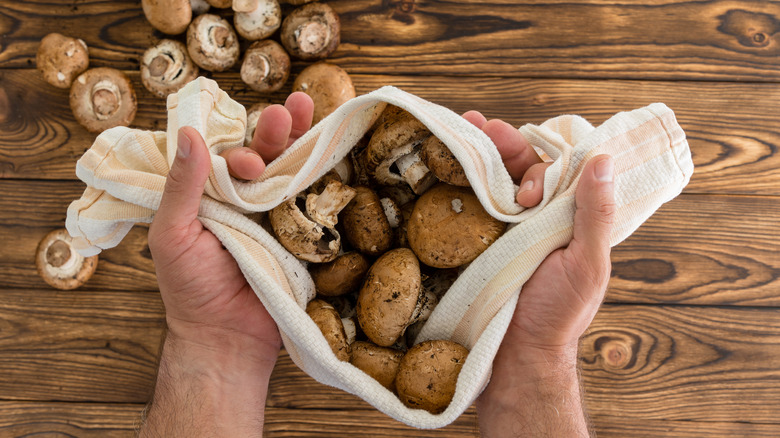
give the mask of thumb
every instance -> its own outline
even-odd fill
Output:
[[[160,205],[154,220],[165,229],[189,226],[197,217],[202,194],[211,169],[211,160],[204,141],[198,131],[191,127],[183,127],[178,131],[177,148],[176,156],[169,172]]]
[[[569,247],[591,264],[596,270],[609,269],[610,236],[616,208],[614,198],[614,161],[609,155],[599,155],[588,162],[584,169],[575,195],[576,209],[572,242]]]

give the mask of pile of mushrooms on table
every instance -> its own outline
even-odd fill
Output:
[[[502,235],[507,225],[490,216],[481,205],[453,154],[421,123],[405,110],[389,104],[364,139],[355,146],[346,158],[307,189],[271,210],[264,224],[291,254],[306,262],[317,292],[307,311],[322,332],[337,358],[350,362],[393,392],[409,407],[440,413],[448,406],[454,394],[457,377],[468,353],[467,348],[448,340],[428,340],[415,345],[415,337],[441,298],[463,269]]]

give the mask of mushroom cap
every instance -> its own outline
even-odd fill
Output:
[[[284,202],[270,211],[269,218],[275,234],[282,245],[296,257],[302,260],[318,263],[329,262],[337,257],[340,246],[340,235],[335,229],[324,227],[314,222],[305,215],[305,195],[301,194]]]
[[[454,395],[458,376],[469,352],[466,348],[452,341],[446,340],[429,340],[410,348],[401,360],[395,381],[395,385],[399,398],[407,407],[423,409],[433,414],[438,414],[444,411],[450,403]]]
[[[472,261],[497,240],[506,228],[506,224],[489,215],[470,188],[457,187],[441,183],[426,191],[416,202],[407,226],[408,243],[421,262],[436,268],[454,268]]]
[[[211,5],[205,0],[190,0],[192,12],[193,16],[198,15],[205,13],[210,9]]]
[[[232,6],[233,0],[206,0],[212,7],[219,8],[228,8]]]
[[[306,67],[296,78],[293,84],[292,92],[303,91],[311,97],[314,103],[314,112],[312,124],[316,124],[334,111],[344,103],[356,96],[355,88],[350,77],[345,70],[336,65],[322,61]]]
[[[215,14],[204,14],[195,18],[190,24],[187,30],[187,46],[190,57],[197,65],[206,70],[216,72],[220,72],[228,69],[236,63],[239,57],[239,43],[235,32],[229,22]]]
[[[142,0],[142,6],[144,14],[151,25],[156,29],[164,33],[174,35],[184,32],[192,19],[192,8],[190,0]]]
[[[117,126],[128,126],[134,119],[137,107],[136,95],[130,79],[121,71],[111,68],[102,67],[90,69],[83,73],[73,82],[70,92],[70,106],[77,121],[89,131],[95,133]]]
[[[346,294],[356,290],[360,287],[364,277],[370,266],[369,261],[361,254],[357,252],[349,252],[340,255],[332,261],[327,263],[310,265],[309,270],[315,285],[317,293],[324,296],[338,296]]]
[[[373,378],[386,388],[392,391],[394,387],[393,383],[396,376],[401,359],[404,355],[404,352],[393,348],[378,346],[372,343],[364,341],[356,341],[351,344],[350,363],[360,369]]]
[[[140,67],[142,83],[149,91],[161,97],[166,97],[170,94],[176,92],[189,82],[197,78],[199,71],[198,67],[194,64],[188,54],[186,46],[179,41],[164,39],[145,51],[142,57]]]
[[[313,60],[325,58],[335,51],[340,42],[340,20],[335,11],[328,4],[316,2],[307,4],[292,11],[284,20],[281,27],[281,42],[292,56],[304,60]]]
[[[378,196],[374,191],[367,187],[358,186],[354,188],[356,192],[355,196],[352,200],[341,212],[341,220],[346,238],[353,247],[364,254],[374,256],[382,254],[391,247],[393,236],[390,225]]]
[[[330,305],[324,301],[316,299],[310,302],[307,306],[306,312],[320,329],[320,330],[338,359],[342,361],[349,361],[350,355],[350,347],[347,341],[347,336],[341,318],[336,310]]]
[[[259,92],[268,93],[279,90],[288,80],[290,72],[290,59],[282,46],[273,40],[265,40],[255,42],[246,50],[244,59],[240,71],[241,79],[254,90]]]
[[[36,64],[45,81],[58,88],[69,88],[75,78],[86,70],[89,64],[87,44],[82,40],[65,36],[58,33],[50,33],[42,39],[36,55]]]
[[[449,148],[440,140],[436,137],[432,135],[423,141],[420,151],[420,158],[423,162],[438,179],[449,184],[462,187],[469,187],[470,184],[463,168]]]
[[[252,105],[247,111],[247,129],[245,137],[244,146],[249,147],[252,141],[259,119],[261,112],[266,108],[272,104],[268,102],[262,102]]]
[[[418,303],[424,295],[421,291],[421,280],[419,263],[413,252],[405,247],[385,252],[370,268],[359,293],[356,309],[359,323],[363,331],[370,340],[380,346],[390,346],[402,335],[406,327],[411,323],[418,308]]]
[[[400,174],[392,170],[392,165],[401,157],[413,152],[414,148],[431,134],[425,125],[408,112],[396,106],[388,105],[382,115],[382,121],[372,135],[366,150],[365,161],[366,171],[369,177],[380,184],[391,185],[396,185],[404,182]]]
[[[66,229],[57,229],[47,234],[39,243],[36,255],[36,266],[39,274],[47,284],[57,289],[64,290],[74,289],[84,284],[94,273],[97,267],[98,259],[97,255],[86,258],[77,253],[71,244],[72,240]]]
[[[234,23],[236,30],[240,36],[248,40],[253,41],[263,39],[270,36],[281,26],[282,20],[282,15],[281,8],[277,0],[256,0],[245,4],[240,4],[234,1],[233,8],[236,11],[234,17]],[[240,11],[235,7],[243,8],[245,5],[248,10]]]

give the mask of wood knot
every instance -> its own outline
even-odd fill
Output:
[[[739,43],[747,47],[765,47],[769,45],[772,39],[771,37],[780,30],[780,21],[772,15],[741,10],[730,10],[725,14],[720,16],[721,23],[717,30],[723,33],[736,37]]]
[[[617,333],[613,335],[605,335],[601,336],[595,340],[594,348],[601,360],[605,369],[612,370],[628,369],[635,365],[636,361],[636,354],[638,350],[640,340],[628,334]]]
[[[539,93],[535,95],[534,95],[532,99],[531,104],[534,106],[542,106],[547,105],[550,99],[550,95],[546,93]]]
[[[614,277],[632,281],[640,281],[646,283],[661,283],[672,280],[676,275],[676,270],[674,264],[666,260],[654,259],[645,259],[631,260],[620,262],[614,262],[612,274]]]

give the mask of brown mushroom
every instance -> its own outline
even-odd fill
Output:
[[[358,322],[363,331],[370,340],[380,346],[389,346],[394,344],[404,332],[406,328],[430,313],[436,301],[434,296],[426,294],[422,288],[419,263],[413,252],[405,247],[387,251],[372,265],[367,274],[358,296],[357,309]]]
[[[191,8],[193,16],[201,15],[201,14],[205,13],[210,9],[211,5],[205,0],[190,0]]]
[[[162,98],[176,92],[188,83],[198,77],[199,69],[192,61],[188,54],[186,46],[182,43],[174,40],[165,39],[146,50],[142,57],[140,66],[141,80],[146,89]]]
[[[388,105],[383,114],[383,121],[374,132],[367,147],[365,158],[366,172],[372,180],[381,185],[395,185],[407,183],[416,194],[421,194],[435,183],[436,179],[430,171],[422,162],[419,157],[419,146],[430,135],[430,131],[418,120],[408,112],[400,108]]]
[[[73,83],[70,92],[70,106],[76,120],[89,131],[95,133],[117,126],[127,126],[133,121],[137,107],[135,91],[129,78],[121,71],[111,68],[102,67],[88,70],[80,75]]]
[[[366,273],[370,266],[369,262],[364,256],[357,252],[349,252],[338,256],[332,261],[327,263],[312,265],[309,266],[309,271],[314,282],[317,293],[326,296],[340,296],[357,290],[360,286]]]
[[[349,361],[349,357],[350,349],[343,323],[341,318],[334,308],[322,300],[314,299],[307,306],[306,312],[319,328],[337,358],[342,361]]]
[[[432,135],[422,142],[420,153],[420,159],[440,181],[453,185],[467,188],[470,184],[463,168],[449,148],[440,140]]]
[[[283,47],[274,41],[270,40],[256,41],[246,50],[244,60],[241,67],[240,72],[241,79],[254,90],[263,93],[270,93],[278,90],[287,82],[290,71],[290,59]]]
[[[330,6],[324,3],[315,2],[293,10],[284,20],[281,27],[281,41],[291,56],[304,60],[310,60],[323,59],[335,51],[340,42],[340,23],[338,15]]]
[[[242,1],[234,0],[233,4],[233,8],[235,12],[234,19],[235,28],[239,35],[248,40],[254,41],[266,38],[270,36],[280,27],[282,20],[282,14],[281,9],[277,0],[260,0]]]
[[[297,76],[293,84],[292,92],[301,91],[309,95],[314,103],[314,112],[312,124],[316,124],[334,111],[345,102],[355,97],[356,93],[351,79],[345,70],[334,64],[322,61],[308,66]]]
[[[225,71],[234,65],[239,57],[239,46],[238,39],[229,22],[215,14],[204,14],[195,18],[187,29],[187,47],[191,58],[197,65],[206,70],[216,72]]]
[[[470,188],[457,187],[441,183],[428,190],[416,202],[407,226],[408,243],[421,262],[436,268],[454,268],[472,261],[497,240],[506,228],[506,224],[489,215]]]
[[[468,350],[459,344],[448,340],[429,340],[421,343],[409,349],[400,362],[395,381],[395,386],[399,398],[407,407],[423,409],[433,414],[438,414],[444,411],[450,403],[454,395],[459,374],[468,355]]]
[[[174,35],[184,32],[192,19],[192,6],[189,0],[141,0],[142,6],[145,17],[154,28],[164,33]]]
[[[394,380],[396,376],[401,359],[404,355],[404,352],[393,348],[378,346],[370,342],[362,341],[357,341],[351,344],[350,363],[372,377],[389,390],[394,390]]]
[[[64,290],[69,290],[77,288],[85,283],[94,273],[97,267],[98,256],[84,257],[77,253],[72,246],[72,238],[65,229],[58,229],[47,234],[40,242],[37,249],[36,260],[37,271],[47,284],[57,289]]]
[[[206,0],[212,7],[219,8],[230,8],[234,0]]]
[[[42,39],[36,55],[36,64],[45,81],[58,88],[69,88],[75,78],[86,70],[89,64],[87,44],[82,40],[65,36],[58,33],[50,33]]]
[[[341,214],[346,239],[354,248],[364,254],[374,256],[382,254],[391,247],[393,234],[387,217],[384,212],[380,199],[374,191],[366,187],[358,186],[353,189],[357,192],[352,200],[344,209]]]
[[[246,132],[244,144],[247,147],[249,147],[253,139],[254,135],[261,112],[266,108],[272,103],[264,102],[253,104],[247,111],[247,119]]]

